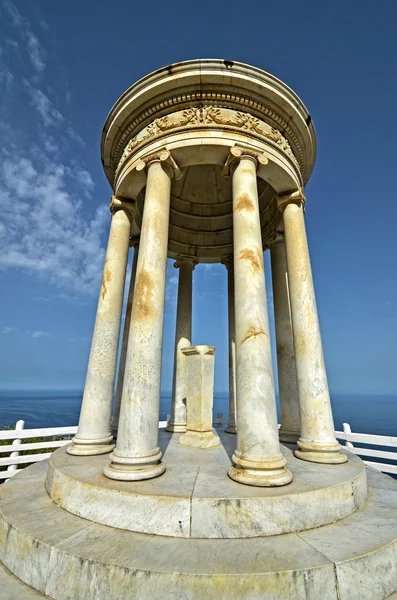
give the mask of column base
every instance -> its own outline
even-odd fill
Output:
[[[186,431],[186,421],[185,423],[179,422],[173,422],[171,421],[167,423],[166,431],[176,433],[185,433]]]
[[[227,424],[227,426],[225,430],[225,433],[237,433],[237,426],[235,422],[233,421],[228,421]]]
[[[259,462],[249,461],[239,458],[235,452],[232,458],[234,465],[229,468],[228,472],[228,476],[235,481],[242,484],[260,487],[270,487],[286,485],[292,481],[293,477],[291,472],[285,467],[286,461],[283,457],[279,458],[277,457],[267,462]]]
[[[188,430],[185,434],[181,435],[179,439],[179,443],[183,446],[205,449],[208,448],[212,448],[220,445],[220,440],[219,436],[212,431],[204,432],[200,432]]]
[[[159,476],[165,472],[166,468],[165,464],[161,462],[162,452],[159,450],[153,455],[144,457],[128,457],[118,456],[115,451],[110,455],[111,461],[104,469],[104,475],[111,479],[123,481],[136,481],[154,478]]]
[[[113,443],[113,435],[109,434],[108,436],[96,439],[79,438],[76,436],[73,438],[72,443],[67,449],[68,454],[80,456],[99,455],[109,453],[115,448],[115,444]]]
[[[294,453],[297,458],[310,462],[326,464],[341,464],[347,462],[348,460],[347,456],[343,453],[341,445],[337,442],[324,443],[318,442],[312,442],[300,439],[297,443],[298,449]]]
[[[291,443],[296,444],[299,439],[300,435],[300,431],[298,430],[292,430],[284,429],[280,426],[279,433],[279,440],[282,442],[287,443]]]

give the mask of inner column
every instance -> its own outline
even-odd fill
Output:
[[[168,159],[170,153],[163,151],[158,158],[152,159],[147,168],[147,181],[138,260],[127,353],[116,448],[110,456],[112,462],[104,468],[104,474],[110,478],[120,480],[139,480],[152,478],[162,474],[165,470],[165,466],[161,461],[162,454],[158,446],[158,432],[164,309],[171,184],[172,169],[160,161]]]
[[[185,379],[186,369],[186,357],[182,352],[182,348],[191,347],[192,327],[192,274],[197,262],[193,257],[186,257],[180,256],[173,266],[179,269],[176,330],[172,398],[170,418],[166,430],[173,432],[186,432],[186,383]]]
[[[237,433],[236,414],[237,410],[236,405],[236,360],[235,337],[235,303],[234,280],[234,275],[233,256],[229,255],[221,261],[226,265],[228,281],[228,334],[229,356],[229,418],[225,432],[233,434]]]
[[[233,215],[234,261],[237,391],[237,411],[238,417],[237,440],[237,449],[233,456],[234,466],[230,467],[228,475],[239,483],[258,486],[276,486],[288,484],[292,479],[292,474],[285,467],[286,461],[280,450],[272,364],[269,326],[265,286],[265,279],[256,172],[258,162],[254,157],[242,154],[241,158],[235,161],[236,165],[233,175]]]
[[[279,432],[279,441],[290,443],[296,443],[300,434],[299,405],[299,398],[294,347],[293,334],[289,293],[289,287],[284,239],[283,233],[277,232],[270,244],[272,279],[277,355],[279,391],[280,403],[281,425]]]

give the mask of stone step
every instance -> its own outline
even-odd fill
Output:
[[[258,538],[234,539],[202,539],[176,538],[125,531],[94,523],[67,512],[51,501],[44,488],[47,464],[43,462],[28,468],[0,487],[0,558],[7,568],[25,583],[56,600],[179,600],[198,600],[210,598],[221,600],[383,600],[397,591],[397,483],[390,478],[368,469],[370,488],[369,499],[357,512],[342,521],[305,532]]]
[[[4,567],[4,565],[0,564],[0,600],[44,600],[45,596],[25,584]]]

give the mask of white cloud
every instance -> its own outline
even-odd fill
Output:
[[[72,127],[68,127],[66,131],[67,134],[73,142],[76,142],[81,148],[85,148],[86,147],[86,143],[85,142],[82,138]]]
[[[34,163],[30,158],[17,156],[7,156],[0,161],[0,209],[3,221],[7,225],[0,239],[0,268],[19,268],[35,274],[68,293],[89,293],[97,289],[103,267],[104,251],[101,237],[106,223],[111,221],[107,205],[100,205],[89,219],[82,212],[82,204],[79,196],[69,191],[72,186],[67,168],[63,164],[41,157],[45,167]]]
[[[44,58],[44,52],[38,39],[31,31],[27,30],[25,34],[26,35],[28,52],[33,66],[40,74],[45,68],[46,64]]]
[[[57,287],[56,297],[79,303],[88,301],[87,295],[97,291],[102,273],[104,256],[103,230],[110,221],[108,203],[93,208],[94,181],[86,167],[82,151],[86,144],[52,99],[64,96],[68,82],[55,80],[49,85],[40,85],[46,61],[46,54],[29,20],[24,17],[10,0],[0,0],[0,6],[4,9],[1,16],[8,19],[8,24],[15,27],[14,34],[0,46],[0,94],[6,117],[0,123],[0,236],[0,269],[18,269]],[[3,93],[13,80],[9,65],[4,64],[8,52],[18,52],[19,60],[24,62],[24,78],[15,72],[15,79],[29,97],[20,96],[27,119],[22,125],[19,116],[12,121],[14,109],[12,96]],[[43,332],[24,332],[27,336],[41,337]],[[62,109],[67,110],[70,93]],[[58,65],[60,73],[63,65]]]
[[[49,332],[38,330],[31,332],[31,337],[33,338],[50,337],[53,335]]]
[[[5,327],[2,328],[2,334],[4,335],[8,335],[8,334],[17,332],[18,330],[17,328],[5,326]]]
[[[14,4],[9,0],[3,0],[2,4],[11,19],[13,25],[17,28],[22,39],[25,43],[30,61],[33,67],[38,73],[42,73],[46,66],[45,57],[46,59],[46,54],[39,40],[32,30],[29,20],[22,16]]]
[[[54,107],[52,102],[42,90],[33,87],[25,78],[23,82],[30,97],[31,104],[42,117],[45,127],[58,126],[64,119],[63,115]]]

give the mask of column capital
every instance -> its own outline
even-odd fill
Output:
[[[136,171],[140,172],[144,170],[147,172],[149,165],[154,162],[159,162],[168,167],[171,171],[171,178],[178,180],[182,178],[183,172],[173,158],[171,152],[165,148],[149,155],[145,156],[139,160],[136,166]]]
[[[131,248],[132,246],[135,250],[139,245],[140,239],[140,237],[139,236],[132,238],[131,236],[130,238],[129,247]]]
[[[196,257],[188,255],[179,255],[176,260],[174,264],[174,268],[179,268],[182,263],[185,262],[190,263],[193,271],[195,267],[198,263],[198,261]]]
[[[233,254],[222,256],[221,263],[225,265],[226,269],[229,270],[229,268],[232,268],[234,263],[234,258]]]
[[[241,159],[246,158],[250,159],[254,162],[257,170],[261,166],[268,164],[268,158],[262,153],[252,149],[243,146],[235,145],[230,148],[228,156],[224,165],[221,170],[221,173],[226,177],[232,175],[232,169]]]
[[[264,247],[265,245],[267,249],[271,249],[271,247],[278,243],[284,242],[284,233],[280,231],[276,231],[274,232],[273,232],[268,236],[264,242]]]
[[[120,210],[124,210],[130,219],[130,220],[134,219],[136,212],[136,206],[135,201],[133,201],[116,196],[111,196],[111,202],[109,208],[111,213],[114,214]]]
[[[295,204],[304,208],[305,208],[306,199],[305,197],[303,187],[293,191],[278,195],[277,200],[278,209],[283,212],[288,204]]]

